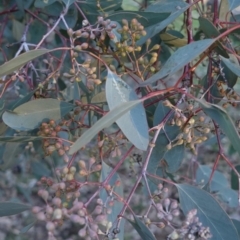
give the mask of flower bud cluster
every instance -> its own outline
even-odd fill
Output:
[[[175,139],[172,139],[166,147],[169,150],[174,147],[178,145],[183,145],[183,144],[188,148],[195,154],[197,154],[195,146],[204,142],[209,138],[209,134],[212,132],[212,128],[208,122],[207,124],[205,117],[199,114],[199,115],[194,114],[194,108],[192,104],[189,104],[184,111],[182,111],[178,109],[176,110],[174,116],[169,120],[167,124],[171,126],[177,126],[181,128],[181,133],[178,134]],[[167,100],[164,103],[164,105],[173,108],[172,104]]]
[[[55,151],[57,151],[58,155],[62,157],[63,157],[64,161],[67,162],[68,162],[68,157],[66,153],[69,149],[70,148],[67,144],[66,146],[61,139],[58,134],[62,129],[62,125],[64,125],[64,122],[57,123],[53,120],[48,121],[50,122],[45,122],[41,124],[38,134],[40,136],[44,137],[42,143],[42,145],[45,155],[50,155]]]

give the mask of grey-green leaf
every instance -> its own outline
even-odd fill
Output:
[[[33,227],[37,221],[38,220],[35,220],[29,224],[21,229],[20,232],[22,234],[27,233],[29,229]]]
[[[0,142],[26,142],[38,140],[42,139],[42,137],[38,136],[0,136]]]
[[[190,211],[197,208],[197,215],[202,223],[204,227],[209,227],[212,235],[212,239],[224,240],[228,239],[229,240],[234,240],[239,239],[238,233],[231,220],[227,214],[222,208],[219,204],[210,194],[205,191],[190,185],[184,184],[175,184],[178,189],[180,201],[180,205],[185,215]]]
[[[4,171],[12,167],[17,164],[18,157],[17,159],[17,157],[20,152],[22,152],[22,148],[20,147],[20,143],[18,143],[16,142],[12,143],[9,142],[5,145],[1,163],[0,165],[0,169]]]
[[[210,186],[210,190],[211,192],[215,192],[219,191],[224,188],[228,187],[228,181],[224,175],[220,172],[216,170],[215,169],[213,176],[211,180]],[[196,182],[201,185],[203,186],[207,184],[210,178],[212,171],[212,170],[209,166],[205,165],[199,165],[197,170],[196,177]]]
[[[8,111],[4,112],[3,117],[2,117],[5,124],[12,128],[17,130],[21,130],[25,131],[34,129],[38,127],[44,121],[52,119],[57,120],[61,118],[73,109],[74,105],[69,103],[60,101],[56,99],[52,99],[39,99],[27,102],[14,109],[14,111]]]
[[[170,76],[182,68],[201,54],[214,43],[215,39],[206,39],[194,42],[193,42],[185,46],[180,48],[175,52],[174,52],[164,65],[161,70],[148,79],[144,82],[139,85],[142,86],[146,86],[155,82],[160,79]]]
[[[157,34],[159,33],[171,23],[185,11],[187,10],[190,5],[186,5],[188,6],[181,8],[178,10],[174,12],[167,18],[161,22],[159,22],[144,29],[148,33],[145,36],[141,37],[141,39],[137,41],[137,45],[140,46],[144,44],[147,40],[148,39],[153,37]]]
[[[227,115],[226,111],[217,105],[207,103],[207,102],[202,100],[200,102],[204,112],[209,116],[218,124],[221,129],[226,134],[234,148],[239,154],[240,156],[240,138],[237,130],[232,120],[228,114]]]
[[[76,142],[72,145],[69,151],[69,155],[74,153],[90,142],[91,139],[100,131],[105,128],[110,126],[112,124],[124,114],[130,110],[132,108],[138,104],[143,100],[135,100],[137,101],[132,101],[123,103],[112,110],[99,120],[89,129],[82,134],[80,138],[78,138]]]
[[[239,0],[228,0],[229,6],[229,11],[231,11],[239,6],[240,6],[240,4]],[[225,1],[227,0],[223,0],[221,1]]]
[[[147,149],[149,142],[148,126],[145,109],[142,104],[139,104],[133,108],[128,112],[115,121],[121,130],[131,143],[133,143],[138,149],[145,150]],[[108,72],[106,84],[106,97],[110,111],[122,103],[138,99],[138,97],[134,90],[126,83],[119,77],[108,69]]]
[[[118,174],[116,172],[112,177],[108,183],[110,186],[114,186],[114,191],[118,196],[123,197],[123,187],[122,182]],[[111,222],[113,225],[112,227],[114,228],[114,221],[115,223],[121,210],[123,206],[123,203],[119,201],[115,201],[114,205],[111,208],[111,213],[107,215],[108,222]],[[103,182],[108,176],[113,169],[106,164],[106,163],[102,161],[102,166],[101,173],[100,182]],[[120,225],[120,232],[118,235],[119,240],[123,240],[124,238],[124,227],[125,221],[123,218]],[[100,197],[104,203],[106,202],[109,196],[109,195],[104,188],[100,192]],[[121,183],[117,186],[115,185],[116,181],[118,181]]]
[[[181,0],[162,0],[160,1],[156,1],[149,5],[145,10],[146,11],[158,13],[167,12],[176,12],[176,10],[180,8],[184,8],[188,6],[189,5],[185,2]]]
[[[238,76],[240,76],[240,69],[239,65],[237,65],[230,60],[232,59],[223,58],[225,57],[220,56],[221,59],[230,70],[231,71]]]
[[[142,240],[156,240],[155,236],[152,233],[146,225],[142,223],[142,222],[138,217],[134,216],[134,221],[127,219],[132,225],[136,231],[137,231],[140,236]]]
[[[31,207],[27,205],[21,203],[9,202],[0,202],[0,217],[13,215],[18,214],[24,211],[32,209],[31,208]]]
[[[5,62],[4,64],[0,66],[0,77],[11,73],[18,69],[24,65],[28,62],[40,56],[53,50],[42,49],[38,49],[36,50],[32,50],[22,54],[14,58],[9,61]]]

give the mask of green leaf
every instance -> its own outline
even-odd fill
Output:
[[[66,101],[78,100],[81,99],[81,93],[80,88],[77,82],[75,80],[74,82],[70,84],[62,91],[61,92],[63,96]]]
[[[174,147],[168,151],[167,151],[163,157],[165,160],[168,166],[166,167],[166,171],[169,173],[173,173],[177,171],[180,167],[184,158],[185,150],[185,146],[183,144]]]
[[[93,96],[92,100],[91,98],[91,103],[93,104],[97,104],[106,102],[107,100],[106,99],[106,95],[105,91],[101,91],[103,92],[100,92]]]
[[[25,131],[34,129],[38,127],[42,122],[50,119],[57,120],[61,118],[73,109],[74,105],[66,102],[62,102],[56,99],[52,99],[39,99],[31,101],[21,105],[12,111],[8,111],[4,112],[3,117],[2,117],[5,124],[12,128],[17,130],[21,130]]]
[[[200,16],[198,20],[199,20],[200,28],[203,32],[208,38],[214,38],[220,35],[219,31],[217,29],[209,19],[205,18]]]
[[[38,49],[36,50],[32,50],[22,54],[14,58],[9,61],[5,62],[4,64],[0,66],[0,77],[11,73],[23,66],[28,62],[46,53],[53,51],[53,50],[42,49]]]
[[[130,110],[132,108],[138,104],[143,100],[139,99],[141,100],[132,101],[123,103],[112,110],[99,120],[89,129],[82,134],[80,138],[78,138],[76,142],[72,145],[69,151],[69,155],[74,153],[90,142],[91,139],[100,131],[105,128],[110,126],[112,124],[124,114]]]
[[[181,47],[187,45],[188,42],[186,38],[180,38],[174,35],[169,32],[163,32],[165,33],[161,33],[160,36],[164,43],[170,46],[179,47]]]
[[[177,12],[175,11],[179,9],[177,8],[184,8],[188,6],[189,5],[185,2],[181,0],[160,0],[162,1],[158,1],[154,2],[148,6],[145,10],[146,11],[154,12],[158,13],[167,12]]]
[[[239,0],[228,0],[229,4],[229,11],[231,11],[239,6],[240,6],[240,4]]]
[[[49,5],[53,4],[55,2],[59,0],[35,0],[34,6],[37,8],[44,8]]]
[[[0,202],[0,217],[13,215],[18,214],[24,211],[32,209],[31,208],[31,207],[27,205],[21,203],[7,202]]]
[[[217,194],[217,195],[221,200],[222,201],[226,203],[229,207],[234,208],[235,208],[239,206],[238,197],[238,192],[232,189],[227,187],[228,188],[224,188],[220,190]]]
[[[31,164],[31,171],[35,178],[39,179],[44,176],[49,177],[51,176],[51,172],[47,166],[42,162],[36,161],[32,161]]]
[[[65,14],[64,18],[67,24],[67,25],[66,27],[62,20],[61,22],[60,22],[58,26],[59,26],[59,28],[66,30],[69,28],[74,28],[77,22],[78,18],[78,13],[77,8],[73,5],[71,5],[68,9],[68,11],[66,15]]]
[[[141,37],[142,38],[135,43],[139,46],[143,45],[147,40],[147,39],[151,38],[162,31],[165,28],[171,23],[185,11],[189,8],[190,5],[188,5],[185,7],[180,9],[173,13],[167,18],[163,21],[155,24],[144,29],[148,33],[145,36]]]
[[[147,149],[149,142],[148,126],[146,116],[145,110],[142,104],[139,104],[128,112],[115,121],[121,130],[131,143],[135,145],[138,149],[145,150]],[[106,84],[106,96],[110,111],[122,103],[138,99],[138,97],[134,90],[126,83],[119,77],[108,69],[108,72]]]
[[[220,94],[219,88],[218,88],[216,83],[215,83],[212,85],[209,84],[210,80],[208,72],[202,79],[201,83],[204,88],[204,92],[209,91],[210,93],[209,95],[208,93],[204,95],[205,100],[206,100],[212,103],[216,103],[215,104],[221,101],[224,95]]]
[[[184,148],[180,146],[175,149],[175,147],[171,149],[169,153],[166,147],[169,143],[169,140],[174,140],[180,132],[180,128],[176,126],[171,126],[165,123],[164,130],[162,129],[158,137],[154,148],[150,157],[150,160],[147,168],[147,172],[153,175],[163,176],[166,175],[166,170],[169,172],[173,172],[177,170],[183,160]],[[162,122],[165,117],[171,109],[163,105],[162,102],[159,102],[154,114],[153,126],[156,126]],[[154,179],[150,178],[148,180],[149,187],[152,193],[157,189],[157,183],[159,182]],[[169,166],[166,167],[159,167],[161,160],[165,160]],[[174,157],[178,152],[175,150],[180,150],[179,155],[175,163]],[[166,155],[166,160],[165,158]]]
[[[16,5],[17,3],[18,9],[22,12],[20,13],[24,14],[24,9],[28,9],[32,4],[34,0],[16,0]]]
[[[197,208],[197,216],[204,227],[209,227],[212,235],[212,239],[233,240],[239,239],[238,234],[231,220],[227,214],[222,208],[219,204],[210,194],[203,190],[197,188],[193,186],[185,184],[175,184],[178,190],[180,201],[180,205],[185,215],[190,211]]]
[[[217,192],[224,188],[228,187],[228,181],[222,173],[216,170],[215,169],[213,176],[211,180],[210,187],[210,191],[213,192]],[[212,170],[209,166],[203,165],[199,165],[197,171],[196,176],[196,180],[197,184],[204,186],[205,185],[209,182],[209,179],[212,172]]]
[[[25,25],[21,22],[14,19],[12,21],[12,30],[13,38],[14,36],[15,40],[20,41],[23,35],[25,27]]]
[[[76,0],[63,0],[61,1],[65,4],[67,8],[73,4],[73,2],[74,4]]]
[[[141,5],[140,3],[133,0],[122,0],[122,6],[121,4],[122,9],[126,10],[127,11],[138,11],[140,9]]]
[[[238,177],[234,171],[232,169],[231,172],[231,185],[232,189],[237,190],[239,190],[239,181]],[[240,165],[235,166],[236,169],[239,174],[240,172]]]
[[[0,142],[26,142],[38,140],[42,139],[42,137],[38,136],[0,136]]]
[[[240,140],[238,132],[232,120],[229,115],[225,112],[225,110],[218,106],[213,104],[210,104],[202,100],[201,99],[200,103],[202,107],[204,112],[209,116],[218,124],[222,131],[226,134],[235,150],[240,154]]]
[[[18,159],[17,157],[20,152],[22,152],[22,148],[20,147],[20,143],[13,143],[7,142],[9,143],[6,143],[3,154],[2,160],[0,165],[0,169],[4,171],[8,169],[13,167],[13,166],[17,164]]]
[[[111,19],[113,21],[122,22],[122,19],[127,19],[125,20],[130,21],[134,18],[136,18],[138,22],[140,22],[145,28],[148,26],[161,22],[167,18],[168,16],[169,18],[170,13],[166,12],[160,14],[162,15],[160,15],[157,13],[148,12],[144,11],[145,12],[137,11],[139,12],[133,11],[119,11],[117,12],[116,12],[107,17],[107,19]]]
[[[25,103],[31,100],[32,97],[35,92],[35,90],[28,93],[28,94],[21,98],[19,96],[19,99],[18,99],[12,103],[8,106],[8,110],[12,110]]]
[[[134,228],[138,233],[141,237],[142,240],[156,240],[155,236],[152,233],[146,225],[142,223],[142,222],[138,217],[134,216],[134,221],[127,219],[129,223],[131,223]]]
[[[221,60],[226,66],[227,68],[235,74],[240,77],[240,68],[238,62],[238,60],[232,59],[227,59],[221,56],[220,55]]]
[[[119,201],[115,201],[113,206],[111,208],[111,213],[107,215],[107,220],[112,223],[112,228],[116,227],[114,225],[123,206],[123,203]],[[115,193],[119,195],[117,196],[123,197],[123,187],[122,182],[118,174],[116,172],[112,177],[108,183],[111,187],[112,186]],[[108,176],[113,169],[106,164],[106,163],[102,161],[102,167],[101,171],[100,182],[103,182]],[[100,197],[104,204],[105,203],[107,202],[109,198],[109,195],[104,188],[100,192]],[[121,222],[120,229],[120,233],[118,234],[118,238],[121,240],[125,239],[124,238],[124,228],[125,220],[124,220],[122,221]],[[115,184],[118,180],[120,183],[120,185],[116,186]]]
[[[234,225],[238,232],[239,236],[240,236],[240,221],[239,221],[235,219],[231,219]]]
[[[199,20],[200,28],[203,32],[207,38],[215,38],[219,36],[220,34],[220,32],[218,30],[209,19],[205,18],[200,16],[198,20]],[[229,56],[228,54],[222,45],[220,41],[217,41],[217,45],[216,50],[220,55],[224,55],[223,56],[228,58]]]
[[[220,6],[219,9],[219,20],[222,22],[230,22],[231,20],[230,21],[231,14],[229,12],[229,4],[228,0],[221,0]]]
[[[34,220],[33,222],[24,227],[20,230],[20,234],[24,234],[28,232],[28,230],[32,228],[35,224],[37,221],[38,220]]]
[[[148,79],[144,82],[139,85],[141,86],[146,86],[155,82],[160,79],[173,75],[176,72],[181,69],[187,64],[193,60],[197,57],[213,44],[215,40],[213,39],[204,39],[206,40],[202,40],[194,42],[193,42],[185,46],[180,48],[171,55],[171,56],[164,65],[161,70]]]

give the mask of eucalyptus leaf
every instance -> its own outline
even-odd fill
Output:
[[[75,3],[76,0],[62,0],[62,1],[67,7],[68,8],[70,6],[74,3]]]
[[[114,228],[114,224],[116,221],[121,210],[123,206],[123,203],[119,201],[115,201],[113,206],[111,208],[111,213],[107,215],[107,220],[112,223],[112,227]],[[118,174],[116,172],[112,177],[108,183],[109,185],[114,187],[114,191],[118,196],[123,197],[123,187],[122,182]],[[102,166],[101,171],[100,182],[103,182],[108,176],[113,169],[106,164],[106,163],[102,161]],[[118,240],[123,240],[124,238],[124,227],[125,221],[124,218],[121,222],[120,227],[120,233],[116,236],[120,239]],[[100,192],[100,197],[101,199],[104,203],[108,201],[109,197],[109,195],[104,188]],[[114,184],[118,181],[120,184],[117,186]]]
[[[146,11],[159,13],[166,12],[174,12],[180,8],[184,8],[188,6],[189,5],[185,2],[181,0],[163,0],[159,1],[156,1],[149,5],[145,10]]]
[[[59,0],[44,0],[46,1],[40,0],[35,0],[34,5],[36,8],[44,8],[49,5],[53,4],[55,2]]]
[[[145,28],[154,24],[161,22],[171,15],[170,14],[169,12],[160,13],[162,14],[160,15],[157,13],[150,12],[144,11],[120,11],[116,12],[107,17],[107,19],[111,19],[113,21],[122,22],[122,19],[125,19],[130,22],[133,18],[137,19],[138,22],[142,24]]]
[[[143,223],[137,216],[134,216],[134,221],[127,219],[130,224],[131,222],[131,224],[141,237],[142,240],[156,240],[155,236],[152,233],[146,225],[144,224]]]
[[[210,194],[205,191],[190,185],[184,184],[175,184],[178,189],[179,196],[181,209],[182,209],[185,215],[190,211],[197,208],[197,216],[204,227],[209,227],[212,235],[212,239],[226,240],[224,239],[233,240],[239,239],[239,237],[236,228],[227,214],[222,208],[219,204]]]
[[[217,194],[217,195],[221,200],[222,201],[226,203],[229,207],[234,208],[238,207],[239,205],[238,197],[238,193],[237,191],[232,189],[228,187],[226,188],[224,188],[220,190]]]
[[[8,169],[13,167],[13,166],[17,164],[18,157],[17,159],[17,157],[20,152],[22,152],[22,147],[19,145],[21,144],[16,142],[12,143],[9,142],[5,144],[2,160],[2,164],[0,164],[0,169],[4,171]]]
[[[239,179],[236,173],[232,170],[231,171],[231,186],[233,190],[239,190]],[[240,173],[240,165],[236,165],[238,166],[235,166],[236,171],[239,173]]]
[[[69,154],[73,154],[79,150],[88,143],[89,143],[92,138],[100,131],[105,128],[110,126],[112,124],[124,114],[130,110],[132,108],[138,104],[143,100],[137,100],[135,101],[131,101],[123,103],[112,110],[95,123],[92,127],[83,133],[80,138],[78,138],[74,144],[70,147]]]
[[[171,23],[185,11],[190,7],[190,5],[186,5],[188,6],[181,8],[173,13],[167,18],[161,22],[159,22],[150,26],[144,29],[147,33],[145,36],[141,37],[141,39],[137,41],[137,45],[140,46],[144,44],[147,40],[148,39],[153,37],[157,34],[159,33]]]
[[[231,59],[227,59],[221,56],[220,55],[221,60],[226,66],[231,71],[239,77],[240,77],[240,67],[238,63],[238,60],[237,62],[235,61],[231,61]]]
[[[231,11],[239,6],[240,6],[240,2],[237,0],[228,0],[229,6],[229,11]]]
[[[18,214],[24,211],[32,209],[30,208],[32,207],[21,203],[9,202],[0,202],[0,217],[13,215]]]
[[[213,192],[217,192],[229,186],[228,181],[224,175],[220,172],[216,170],[215,170],[212,178],[210,184],[210,191]],[[209,166],[203,165],[199,165],[196,174],[196,182],[201,185],[206,185],[208,182],[210,178],[212,171],[212,170]]]
[[[124,115],[120,118],[116,120],[116,122],[121,130],[131,143],[133,143],[138,149],[145,150],[147,149],[149,142],[148,126],[146,116],[145,110],[142,104],[139,104]],[[106,96],[108,104],[110,110],[114,109],[117,106],[122,103],[138,99],[138,97],[134,90],[126,83],[119,77],[108,69],[108,72],[106,84]]]
[[[93,96],[92,100],[91,98],[91,103],[96,104],[103,103],[107,101],[106,96],[106,95],[105,91],[101,91],[103,92],[100,92]]]
[[[14,109],[14,111],[8,111],[4,112],[3,117],[2,117],[5,124],[14,129],[19,130],[23,130],[25,131],[34,129],[38,127],[44,121],[52,119],[57,121],[73,109],[74,105],[66,102],[62,102],[56,99],[48,99],[39,99],[27,102]]]
[[[38,140],[42,139],[42,137],[38,136],[0,136],[0,142],[26,142]]]
[[[239,236],[240,236],[240,221],[239,221],[235,219],[231,219],[234,225],[238,232]]]
[[[183,38],[179,38],[167,32],[163,32],[165,33],[161,33],[160,36],[164,43],[171,46],[177,47],[181,47],[187,45],[188,42],[187,39]]]
[[[23,66],[28,62],[40,56],[49,52],[53,51],[54,50],[42,49],[38,49],[36,50],[32,50],[25,53],[21,54],[15,58],[11,59],[11,60],[6,62],[2,65],[0,67],[0,77],[11,73]]]
[[[161,69],[161,70],[148,79],[144,82],[139,85],[141,86],[146,86],[155,82],[158,80],[172,75],[179,70],[183,68],[187,64],[193,60],[201,54],[214,43],[215,39],[205,39],[199,41],[193,42],[185,46],[180,48],[176,51],[174,52]]]
[[[206,101],[201,100],[200,103],[202,107],[204,112],[216,122],[224,133],[226,134],[235,150],[240,154],[240,146],[239,148],[240,140],[239,135],[237,130],[232,120],[228,114],[227,115],[226,111],[217,105],[207,103]]]
[[[37,221],[38,220],[35,220],[29,224],[21,229],[20,232],[22,234],[23,234],[27,233],[29,229],[33,227]]]

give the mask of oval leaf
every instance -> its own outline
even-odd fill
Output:
[[[20,143],[15,142],[11,143],[9,142],[5,145],[1,163],[3,164],[0,164],[0,168],[1,170],[5,170],[10,168],[17,164],[18,163],[16,163],[18,159],[17,157],[20,152],[22,152],[22,146],[21,148]]]
[[[181,207],[185,215],[192,209],[197,209],[197,215],[200,221],[205,227],[209,227],[212,235],[212,239],[233,240],[239,239],[237,231],[229,217],[219,204],[210,194],[203,190],[197,188],[190,185],[184,184],[177,184],[176,186],[178,189]]]
[[[213,104],[210,104],[204,101],[200,101],[201,104],[204,112],[214,120],[228,137],[234,148],[239,154],[240,156],[240,140],[238,132],[232,120],[226,112],[225,110],[218,106]]]
[[[145,150],[147,149],[149,142],[148,126],[147,121],[145,110],[141,103],[133,108],[128,112],[115,121],[121,130],[131,143],[133,143],[138,149]],[[118,76],[109,70],[108,71],[106,86],[106,96],[110,111],[121,103],[127,102],[133,100],[137,100],[138,97],[134,90]]]
[[[5,124],[12,128],[17,130],[21,130],[25,131],[34,129],[38,127],[43,121],[51,119],[56,120],[60,119],[70,111],[74,106],[72,104],[54,99],[37,99],[39,100],[34,100],[21,105],[16,108],[12,112],[8,111],[4,112],[3,116],[3,120]]]
[[[140,235],[142,240],[156,240],[155,236],[152,233],[146,225],[142,223],[138,217],[134,216],[134,221],[132,221],[128,219],[127,220],[131,223],[134,228],[139,234]]]
[[[112,124],[124,114],[127,112],[142,101],[140,98],[139,100],[123,103],[112,110],[99,120],[89,129],[82,134],[80,138],[78,138],[76,142],[72,145],[69,151],[69,154],[73,154],[84,146],[88,143],[89,143],[92,138],[100,131],[105,128],[110,126]]]
[[[236,61],[234,58],[233,60],[225,58],[221,56],[220,55],[221,61],[223,61],[227,67],[227,68],[231,69],[229,70],[231,71],[238,76],[240,76],[240,69],[237,58]]]
[[[211,192],[215,192],[219,191],[224,188],[228,187],[228,181],[225,177],[221,172],[215,170],[210,184],[210,190]],[[212,170],[209,166],[203,165],[199,165],[197,170],[196,177],[196,182],[201,185],[205,186],[208,182],[212,172]]]
[[[0,67],[0,77],[11,73],[24,65],[28,62],[46,53],[53,51],[53,50],[42,49],[38,49],[36,50],[32,50],[22,54],[11,60],[6,62],[2,65]]]
[[[31,207],[27,205],[21,203],[7,202],[0,202],[0,217],[13,215],[18,214],[24,211],[32,209],[31,208]]]
[[[148,79],[144,82],[139,85],[141,86],[145,86],[153,83],[160,79],[170,76],[182,68],[201,54],[214,43],[215,39],[204,39],[206,40],[202,40],[194,42],[193,42],[185,46],[180,48],[175,52],[174,52],[164,65],[161,70]]]
[[[111,213],[107,215],[108,222],[111,222],[113,228],[115,227],[114,225],[123,206],[123,203],[119,201],[115,201],[114,205],[111,208]],[[108,183],[109,184],[112,186],[113,186],[114,192],[117,193],[118,196],[123,197],[123,187],[122,182],[118,174],[116,172],[112,177]],[[102,166],[101,173],[100,182],[103,182],[108,176],[113,169],[106,164],[106,163],[102,161]],[[109,195],[104,188],[101,190],[100,191],[100,198],[102,199],[103,203],[106,203],[108,201]],[[124,238],[124,228],[125,220],[123,219],[121,220],[120,229],[120,233],[118,234],[118,238],[119,240],[123,240]],[[119,181],[120,185],[117,186],[115,185],[116,181]]]
[[[178,11],[177,9],[178,5],[175,2],[175,5],[176,11],[175,11],[167,18],[161,22],[159,22],[146,28],[145,29],[147,33],[145,36],[141,37],[142,38],[135,43],[139,46],[143,45],[147,40],[148,39],[153,37],[157,34],[159,33],[171,23],[185,11],[190,7],[189,3],[188,5],[184,7],[180,7],[179,5],[180,9]],[[164,9],[164,5],[163,4],[162,9]],[[167,2],[166,4],[168,4]]]

